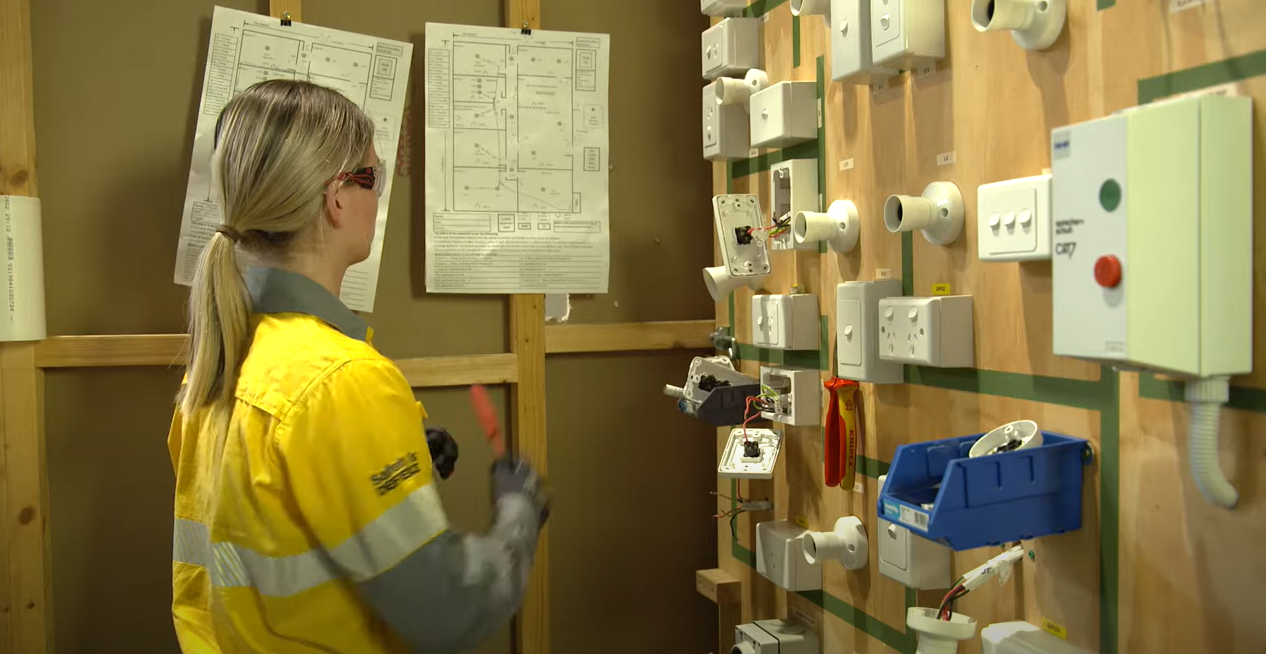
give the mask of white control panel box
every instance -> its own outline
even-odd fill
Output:
[[[731,652],[741,654],[817,654],[821,652],[816,634],[793,622],[782,620],[768,620],[735,626],[735,644]]]
[[[815,82],[780,82],[752,95],[750,101],[750,135],[752,148],[781,148],[817,138],[817,102]]]
[[[873,63],[886,67],[913,70],[945,57],[945,0],[869,0]]]
[[[1205,96],[1145,105],[1102,118],[1052,131],[1052,157],[1054,226],[1052,276],[1053,306],[1053,347],[1056,354],[1202,377],[1245,373],[1252,370],[1253,194],[1252,110],[1250,98]]]
[[[773,410],[762,411],[761,416],[766,419],[794,426],[816,426],[821,424],[821,406],[823,387],[818,370],[767,367],[762,366],[760,370],[760,380],[762,391],[773,396]]]
[[[875,65],[873,58],[870,21],[871,0],[831,0],[830,24],[832,79],[836,81],[845,81],[856,84],[869,84],[881,81],[900,72],[894,68]]]
[[[880,357],[884,360],[936,367],[970,367],[974,365],[972,297],[968,295],[929,297],[891,297],[880,300]]]
[[[841,378],[872,383],[904,383],[904,366],[901,362],[885,360],[879,356],[880,333],[879,328],[879,303],[883,298],[902,297],[902,285],[900,280],[889,279],[883,280],[845,282],[836,286],[836,340],[837,364],[836,375]]]
[[[760,347],[790,350],[814,350],[819,348],[819,337],[820,323],[817,296],[808,294],[789,295],[753,295],[751,309],[753,344]]]
[[[748,3],[748,0],[701,0],[701,13],[709,16],[722,17],[741,16]]]
[[[804,554],[803,538],[808,537],[809,531],[787,521],[769,521],[756,524],[756,559],[758,572],[774,584],[788,591],[801,591],[820,590],[822,586],[822,572],[820,567],[810,564]]]
[[[883,575],[908,587],[920,590],[943,589],[951,588],[953,584],[951,574],[951,551],[948,547],[913,533],[902,525],[880,518],[878,520],[878,546],[879,570]],[[879,478],[879,488],[882,489],[887,476],[882,474]]]
[[[742,77],[749,69],[760,68],[759,22],[756,18],[731,17],[724,19],[703,32],[701,37],[702,61],[702,74],[705,79],[715,79],[719,77]]]
[[[1051,204],[1050,200],[1051,176],[1048,174],[982,185],[977,188],[978,256],[981,261],[1026,261],[1051,259]]]
[[[787,221],[787,229],[780,234],[770,239],[770,249],[775,250],[799,249],[817,251],[818,247],[817,243],[812,241],[797,243],[790,225],[792,219],[798,212],[817,212],[819,207],[818,168],[816,159],[797,159],[779,162],[770,167],[771,190],[770,209],[771,220],[776,222],[782,220]]]
[[[717,100],[716,89],[717,82],[713,82],[703,87],[702,112],[703,156],[709,160],[724,160],[746,158],[750,155],[749,136],[749,118],[744,106],[740,104],[720,105]]]

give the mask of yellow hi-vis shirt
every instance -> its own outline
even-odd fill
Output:
[[[180,645],[185,654],[256,653],[357,653],[460,651],[492,632],[518,608],[536,542],[525,504],[498,503],[502,523],[487,538],[452,534],[432,479],[432,465],[423,430],[424,411],[397,367],[368,344],[365,324],[318,284],[293,273],[264,269],[249,276],[254,309],[252,342],[238,379],[219,468],[214,467],[219,412],[206,408],[191,416],[175,415],[167,443],[176,475],[173,557],[173,616]]]

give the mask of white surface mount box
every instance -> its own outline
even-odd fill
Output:
[[[1250,98],[1204,96],[1145,105],[1099,119],[1052,131],[1053,245],[1053,350],[1057,354],[1199,377],[1245,373],[1252,369],[1253,195],[1252,111]]]
[[[756,524],[756,559],[758,572],[774,584],[788,591],[801,591],[820,590],[822,586],[822,571],[820,567],[810,564],[804,554],[803,539],[807,537],[808,531],[788,521],[769,521]]]
[[[752,95],[750,101],[750,136],[752,148],[781,148],[817,138],[817,111],[816,82],[780,82]]]
[[[749,118],[744,106],[736,104],[722,105],[717,102],[715,85],[719,82],[714,81],[703,87],[702,112],[703,156],[709,160],[723,160],[745,158],[750,155],[749,138]]]
[[[935,367],[970,367],[974,365],[974,352],[972,299],[970,295],[926,297],[891,297],[880,300],[880,357],[886,360]]]
[[[870,14],[871,0],[831,0],[830,20],[832,79],[836,81],[847,81],[857,84],[868,84],[878,82],[898,73],[896,69],[873,64]]]
[[[879,304],[882,298],[902,296],[902,280],[889,279],[883,280],[845,282],[836,286],[837,319],[836,324],[837,377],[872,383],[904,383],[904,367],[901,362],[885,360],[879,356],[880,333],[879,326]]]
[[[886,67],[913,70],[945,57],[945,10],[946,0],[869,0],[872,49],[874,64]]]
[[[760,67],[759,19],[731,17],[724,19],[703,32],[701,39],[702,74],[705,79],[715,79],[719,77],[743,77],[747,70]]]
[[[788,295],[753,295],[751,308],[752,330],[754,345],[774,349],[797,350],[814,350],[819,348],[819,335],[820,325],[817,296],[808,294]]]

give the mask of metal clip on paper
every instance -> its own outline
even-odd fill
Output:
[[[291,13],[289,11],[285,11],[282,15],[281,20],[281,25],[287,27],[292,25]]]
[[[532,35],[532,30],[529,26],[528,20],[527,22],[526,20],[522,22],[521,33],[523,35]]]

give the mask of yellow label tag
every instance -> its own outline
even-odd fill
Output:
[[[804,529],[809,529],[809,525],[806,518],[798,514],[795,519],[795,523],[799,526]]]
[[[1041,626],[1046,631],[1062,639],[1066,640],[1067,638],[1066,628],[1053,622],[1048,619],[1043,618]]]
[[[951,295],[951,289],[950,284],[946,283],[932,284],[932,296],[946,296]]]

